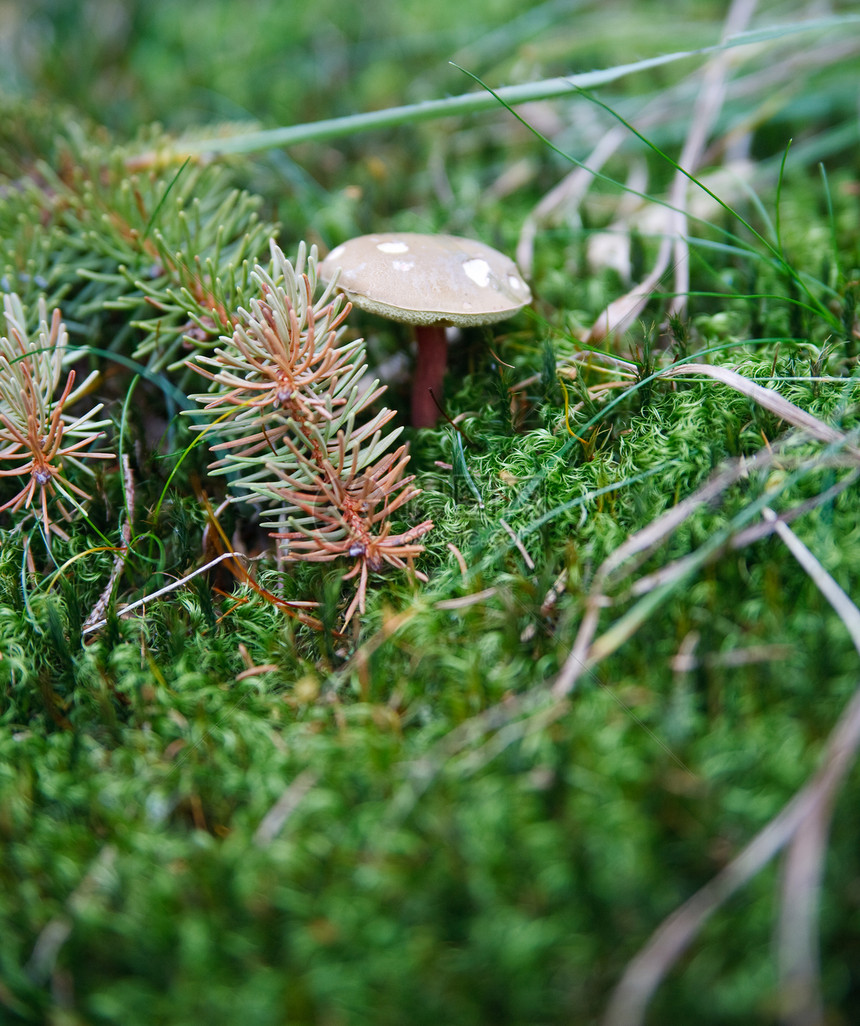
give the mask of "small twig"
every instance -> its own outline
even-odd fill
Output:
[[[115,556],[113,566],[107,582],[98,600],[84,623],[84,632],[98,621],[104,622],[103,617],[115,585],[124,569],[131,541],[131,519],[133,515],[134,501],[134,481],[127,452],[121,454],[121,465],[125,487],[125,498],[126,517],[121,528],[121,535],[124,543]]]
[[[265,664],[255,665],[250,666],[245,670],[236,675],[235,679],[237,683],[248,678],[261,675],[266,673],[275,672],[281,669],[280,665],[275,663],[269,663]]]
[[[441,600],[434,603],[434,608],[441,610],[450,610],[462,608],[477,604],[485,600],[494,596],[497,592],[495,586],[487,589],[460,597],[451,599]]]
[[[261,847],[267,845],[279,834],[290,817],[297,808],[305,796],[317,782],[318,776],[312,771],[306,768],[294,778],[262,819],[253,837],[254,844]]]
[[[106,875],[110,873],[117,856],[117,848],[111,844],[105,844],[91,862],[86,872],[66,901],[66,910],[52,917],[40,931],[25,969],[27,977],[36,984],[40,984],[51,976],[61,949],[72,932],[74,914],[81,909],[90,898],[104,887]]]
[[[522,556],[527,567],[530,571],[535,569],[535,564],[518,536],[507,522],[502,518],[500,518],[500,524],[509,536]]]
[[[549,616],[556,603],[566,588],[569,574],[568,568],[566,566],[558,575],[544,598],[540,608],[541,615],[545,616]]]
[[[462,553],[458,547],[453,542],[448,542],[447,547],[453,554],[458,564],[461,574],[465,580],[468,578],[468,568]]]
[[[153,593],[128,605],[116,611],[118,616],[123,616],[181,587],[196,576],[206,572],[225,560],[232,558],[243,560],[249,559],[244,554],[237,552],[228,552],[222,554],[188,574]],[[82,633],[88,635],[106,624],[106,619],[102,619],[97,622],[84,626]]]

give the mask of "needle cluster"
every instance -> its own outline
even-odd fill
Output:
[[[377,381],[367,382],[363,340],[343,341],[344,323],[351,308],[329,283],[318,298],[317,252],[301,244],[294,267],[273,242],[270,270],[258,265],[251,276],[260,291],[247,310],[239,309],[235,332],[210,353],[200,354],[189,364],[211,382],[210,391],[193,396],[212,421],[204,427],[212,439],[210,447],[216,457],[210,468],[214,474],[230,474],[235,499],[245,499],[269,507],[264,523],[287,561],[353,561],[343,578],[356,581],[356,592],[346,611],[345,621],[364,609],[369,575],[391,565],[425,580],[412,561],[424,548],[416,541],[433,526],[429,521],[393,534],[392,515],[420,492],[406,473],[409,458],[405,444],[391,450],[400,430],[382,431],[395,412],[384,408],[370,416],[368,409],[386,390]]]
[[[46,301],[39,302],[39,326],[34,338],[28,333],[23,306],[17,294],[3,294],[3,301],[7,335],[0,337],[0,478],[24,477],[24,485],[0,506],[0,512],[32,509],[48,543],[52,535],[68,540],[68,536],[53,517],[52,510],[57,509],[62,520],[69,521],[72,515],[62,499],[77,508],[91,496],[67,476],[70,467],[83,474],[92,475],[92,471],[83,461],[89,459],[116,459],[114,454],[90,450],[108,422],[94,420],[103,406],[97,404],[82,415],[73,415],[66,411],[86,393],[96,373],[92,374],[75,390],[75,369],[69,370],[61,387],[65,363],[70,357],[67,332],[57,308],[48,322]]]

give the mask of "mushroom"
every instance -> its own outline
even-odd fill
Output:
[[[414,324],[418,351],[412,386],[412,422],[415,427],[434,426],[438,412],[431,394],[440,395],[447,362],[446,325],[467,326],[492,323],[510,317],[532,299],[529,289],[512,260],[487,245],[474,240],[447,235],[429,235],[414,233],[382,233],[357,237],[336,247],[318,267],[323,281],[331,281],[340,269],[337,285],[355,306],[396,321]]]

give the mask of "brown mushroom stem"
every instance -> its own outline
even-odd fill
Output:
[[[433,396],[440,400],[447,362],[447,343],[445,329],[442,325],[419,325],[414,328],[418,347],[416,368],[414,372],[412,388],[412,424],[416,427],[433,427],[438,419],[439,411]]]

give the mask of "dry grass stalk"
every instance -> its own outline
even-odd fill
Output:
[[[728,368],[698,363],[688,363],[671,367],[662,372],[661,377],[699,376],[707,376],[728,385],[751,399],[781,419],[806,432],[817,440],[829,445],[836,444],[844,447],[844,451],[856,459],[860,459],[860,449],[852,445],[846,435],[783,397],[776,391],[760,385]]]
[[[752,878],[786,845],[790,845],[783,878],[779,947],[783,1005],[782,1020],[787,1026],[812,1026],[823,1021],[814,921],[818,907],[827,833],[835,795],[854,762],[860,743],[860,688],[843,711],[828,740],[822,763],[810,781],[709,884],[702,888],[667,918],[628,966],[611,999],[602,1026],[642,1026],[647,1004],[662,979],[690,944],[707,920],[729,897]],[[764,514],[841,619],[860,655],[860,610],[793,533],[768,509]]]

